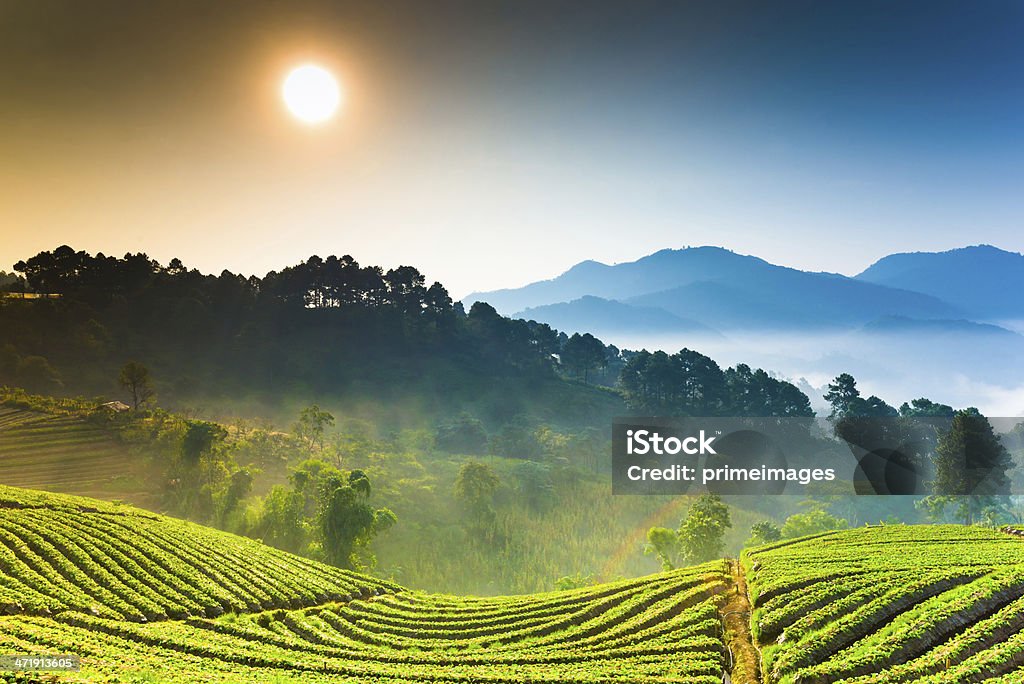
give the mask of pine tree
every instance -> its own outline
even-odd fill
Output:
[[[1013,466],[1009,453],[999,440],[988,420],[975,407],[956,412],[948,432],[940,436],[935,453],[936,476],[932,484],[934,494],[930,502],[932,509],[941,510],[947,505],[955,503],[958,516],[967,524],[973,523],[984,509],[998,506],[1000,497],[1010,494],[1010,480],[1007,473]]]

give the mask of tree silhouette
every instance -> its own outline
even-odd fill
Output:
[[[335,418],[330,412],[323,410],[317,405],[312,405],[302,410],[293,430],[297,436],[321,450],[324,446],[324,438],[326,429],[335,423]]]
[[[479,461],[470,461],[463,464],[458,473],[454,487],[454,496],[461,501],[474,524],[482,529],[489,527],[494,518],[493,499],[499,485],[499,478],[491,467]]]
[[[144,365],[136,361],[130,361],[123,366],[120,372],[118,380],[121,387],[127,390],[131,393],[133,408],[136,410],[153,399],[155,395],[151,382],[149,371]]]

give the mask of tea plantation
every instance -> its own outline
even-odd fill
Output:
[[[0,654],[71,654],[81,656],[82,670],[58,674],[58,681],[137,682],[414,682],[674,682],[705,684],[720,683],[725,659],[718,610],[729,581],[724,561],[637,579],[564,592],[497,598],[439,596],[406,591],[391,583],[306,560],[246,539],[125,506],[0,486]],[[47,681],[25,673],[1,675],[13,681]]]

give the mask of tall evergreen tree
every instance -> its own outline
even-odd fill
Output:
[[[1014,467],[1009,453],[1000,441],[988,420],[975,407],[955,412],[949,431],[939,437],[935,455],[936,478],[931,484],[935,493],[926,504],[932,512],[938,512],[950,505],[955,506],[956,515],[967,525],[978,520],[985,509],[1000,507],[1000,498],[1010,494],[1010,479],[1007,472]]]

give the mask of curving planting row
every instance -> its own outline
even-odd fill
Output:
[[[200,615],[212,617],[223,613],[299,607],[396,591],[397,585],[303,559],[250,540],[175,520],[141,513],[134,509],[75,498],[33,494],[21,495],[22,490],[0,487],[0,614],[32,614],[49,616],[71,611],[143,622]]]
[[[644,606],[637,612],[607,605],[607,598],[595,598],[591,618],[561,630],[553,627],[549,633],[527,629],[506,634],[501,642],[484,643],[440,637],[417,639],[414,644],[389,636],[379,625],[370,630],[357,629],[341,615],[348,604],[332,604],[306,609],[140,624],[69,612],[54,618],[23,616],[4,618],[7,638],[45,648],[76,648],[90,666],[90,676],[104,673],[105,663],[142,654],[151,668],[162,667],[167,682],[195,681],[197,674],[233,670],[240,675],[251,668],[294,675],[350,677],[360,681],[531,682],[684,682],[706,684],[719,681],[723,665],[721,640],[717,628],[717,596],[710,592],[702,600],[693,589],[676,594],[666,591],[671,582],[655,582],[652,588],[637,587],[622,605]],[[210,666],[176,671],[177,662],[207,662]]]
[[[718,612],[731,580],[724,562],[563,592],[491,598],[445,596],[408,592],[388,582],[327,566],[264,546],[257,542],[115,504],[0,487],[0,653],[75,654],[82,658],[82,672],[60,674],[59,682],[349,682],[397,684],[403,682],[677,682],[681,684],[713,684],[721,680],[725,657]],[[1,674],[0,681],[38,681],[33,675]]]
[[[784,545],[749,550],[743,558],[753,603],[752,631],[761,646],[764,681],[791,684],[914,682],[941,682],[1024,681],[1024,543],[998,531],[960,526],[913,526],[897,525],[839,532]],[[852,569],[847,577],[835,571],[845,565]]]

